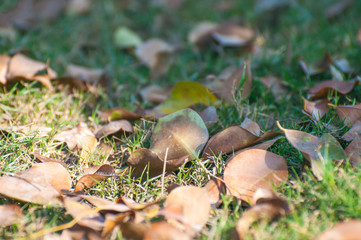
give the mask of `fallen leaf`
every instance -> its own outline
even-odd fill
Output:
[[[175,49],[170,45],[166,42],[160,39],[151,39],[136,47],[135,54],[140,61],[150,68],[152,78],[158,78],[166,73],[171,64],[171,55]]]
[[[266,132],[260,137],[239,126],[232,126],[218,133],[211,138],[208,142],[204,149],[203,156],[204,157],[216,155],[214,156],[218,156],[221,152],[226,154],[234,152],[246,147],[277,137],[281,133],[275,132]]]
[[[225,99],[228,102],[234,102],[235,91],[240,91],[241,98],[248,98],[251,92],[252,82],[252,75],[251,71],[250,60],[247,60],[244,66],[242,67],[231,66],[222,71],[220,75],[212,81],[209,82],[205,85],[214,92],[213,93],[220,97],[221,99]],[[240,82],[245,81],[242,83]]]
[[[298,62],[302,69],[306,74],[310,76],[325,72],[326,71],[328,70],[330,66],[333,62],[332,57],[328,54],[330,53],[326,52],[323,58],[316,62],[310,65],[306,64],[303,60],[299,58]]]
[[[330,69],[332,76],[332,78],[333,80],[344,81],[345,77],[343,73],[333,65],[330,65]]]
[[[7,78],[8,66],[11,58],[9,56],[5,55],[0,55],[0,83],[4,85],[7,83]]]
[[[144,88],[139,92],[143,100],[145,100],[152,103],[157,104],[164,102],[168,97],[171,89],[167,88],[163,88],[157,85],[151,85]]]
[[[95,133],[95,137],[98,139],[99,139],[103,137],[110,137],[108,138],[114,137],[117,139],[121,139],[125,134],[134,132],[133,131],[133,128],[130,122],[126,120],[117,120],[119,121],[114,121],[107,124],[102,127]]]
[[[314,101],[314,102],[309,101],[303,98],[304,104],[304,111],[312,116],[315,120],[319,121],[327,112],[329,108],[328,103],[329,105],[329,101],[327,98]]]
[[[350,126],[351,126],[357,121],[361,119],[361,104],[356,104],[358,105],[352,105],[336,106],[330,105],[336,108],[336,112],[338,115],[340,120],[343,121],[344,121],[344,123]]]
[[[325,15],[327,19],[331,19],[335,18],[339,16],[352,6],[354,4],[354,0],[341,0],[328,7],[325,11]]]
[[[161,222],[156,222],[152,224],[150,228],[146,231],[143,239],[146,240],[170,240],[168,239],[177,240],[191,240],[192,238],[184,232],[183,232],[170,224],[164,221],[159,221]]]
[[[260,136],[261,132],[261,130],[258,124],[250,119],[249,118],[245,118],[243,122],[242,122],[240,126],[245,129],[246,129],[253,134],[257,136]]]
[[[329,81],[324,81],[319,83],[314,86],[307,92],[308,96],[308,99],[323,98],[327,97],[330,91],[335,91],[340,94],[346,94],[350,92],[357,85],[357,81],[347,81],[331,80],[327,80]]]
[[[190,226],[192,231],[193,230],[197,232],[201,230],[208,220],[210,212],[210,204],[208,199],[207,192],[205,189],[194,186],[182,186],[175,189],[169,194],[164,203],[164,207],[161,211],[161,214],[165,216],[166,219],[173,219],[178,221],[186,227]]]
[[[267,88],[271,89],[272,94],[273,94],[276,99],[280,99],[285,92],[285,89],[280,79],[276,77],[272,76],[267,76],[265,77],[261,77],[260,80],[264,85]]]
[[[121,107],[115,107],[117,108],[113,108],[106,110],[99,110],[98,113],[99,116],[103,122],[109,121],[122,120],[122,119],[132,121],[138,120],[143,117],[142,116],[138,114],[125,109]]]
[[[216,96],[207,88],[201,84],[195,82],[187,81],[183,81],[176,84],[172,90],[168,98],[163,103],[156,107],[155,111],[163,115],[172,113],[177,111],[191,106],[195,104],[203,104],[209,106],[215,104],[218,100]]]
[[[320,180],[324,174],[324,170],[327,166],[329,164],[334,162],[337,164],[343,163],[346,159],[347,158],[345,153],[343,149],[337,140],[331,135],[327,133],[326,133],[321,136],[319,145],[317,149],[318,154],[320,161],[315,162],[315,163],[319,163],[319,167],[321,171],[319,174],[314,167],[314,165],[312,165],[313,171],[314,172],[316,176],[320,176]]]
[[[241,218],[237,221],[236,228],[236,234],[235,239],[244,239],[245,235],[249,230],[252,224],[258,221],[269,222],[273,221],[277,218],[284,216],[290,212],[289,204],[284,200],[276,195],[275,193],[268,189],[258,188],[254,194],[253,201],[257,204],[244,212]]]
[[[76,225],[70,228],[68,228],[61,232],[60,239],[55,239],[58,240],[78,240],[82,239],[93,240],[105,240],[105,238],[101,236],[100,232],[84,226],[78,225]],[[47,239],[46,238],[47,234],[44,239],[45,240],[49,240]]]
[[[250,44],[255,38],[255,33],[252,29],[241,26],[236,24],[230,23],[220,24],[214,31],[212,31],[211,35],[215,41],[219,43],[221,46],[228,47],[242,47]]]
[[[67,5],[66,9],[68,13],[73,14],[79,15],[89,13],[92,7],[92,3],[91,0],[69,0]]]
[[[351,141],[355,139],[358,135],[361,135],[361,121],[356,121],[349,130],[349,131],[345,133],[342,137],[343,140],[347,141]]]
[[[200,115],[207,127],[208,127],[218,122],[218,117],[216,109],[214,106],[209,106],[200,113]]]
[[[32,154],[33,154],[35,158],[44,163],[49,162],[53,162],[61,164],[63,167],[67,167],[67,164],[64,162],[60,160],[48,157],[42,155],[37,152],[33,152]]]
[[[182,158],[188,155],[190,159],[196,159],[205,145],[209,137],[207,128],[202,119],[196,112],[190,109],[183,109],[159,119],[159,120],[152,133],[151,140],[150,149],[158,155],[160,159],[164,160],[167,154],[167,161]]]
[[[203,188],[206,190],[208,197],[210,203],[212,208],[216,208],[221,204],[222,200],[222,195],[225,195],[226,193],[226,186],[222,179],[220,178],[212,178],[212,179],[208,181],[208,182]]]
[[[361,159],[361,142],[360,135],[356,135],[353,139],[351,143],[346,147],[345,152],[348,158],[349,158],[350,164],[354,167],[360,167]]]
[[[136,178],[140,177],[145,178],[147,175],[150,178],[162,174],[163,170],[164,163],[158,156],[158,155],[151,150],[142,148],[132,152],[127,160],[127,164],[131,167],[131,176]],[[167,161],[166,170],[171,171],[176,170],[178,166],[182,165],[184,161],[182,158],[179,164],[178,161],[175,167]]]
[[[354,72],[354,71],[351,67],[347,59],[343,58],[344,59],[336,59],[333,61],[334,65],[344,73],[346,73],[350,74]]]
[[[117,28],[115,32],[114,33],[114,42],[117,47],[122,48],[134,48],[140,46],[142,43],[142,41],[140,37],[133,31],[127,28],[122,26],[122,27]]]
[[[83,192],[84,190],[93,186],[100,183],[100,182],[105,180],[110,177],[114,177],[118,176],[115,172],[114,168],[111,166],[107,164],[101,166],[98,170],[91,174],[88,174],[81,177],[77,182],[74,189],[74,192]]]
[[[201,22],[199,23],[192,29],[188,35],[188,41],[195,44],[199,47],[200,47],[204,45],[208,45],[210,41],[210,35],[212,31],[216,29],[217,25],[216,23],[210,22],[204,21],[206,22]]]
[[[224,181],[230,194],[254,205],[252,198],[256,189],[260,187],[270,189],[274,186],[279,186],[288,179],[288,169],[286,161],[283,157],[267,151],[259,149],[251,149],[242,152],[234,157],[231,161],[229,161],[224,171]]]
[[[61,142],[65,142],[70,150],[74,150],[77,146],[78,149],[82,149],[83,145],[81,141],[86,140],[87,136],[91,136],[95,138],[94,134],[90,130],[85,123],[79,123],[76,127],[70,130],[58,133],[54,136],[54,140]]]
[[[244,151],[251,149],[259,149],[266,150],[272,146],[275,142],[284,137],[282,136],[278,136],[271,140],[269,140],[247,147],[235,152],[233,155],[235,156]],[[230,161],[232,159],[230,158],[226,161]]]
[[[71,215],[73,218],[77,218],[78,220],[78,224],[82,226],[87,227],[96,231],[100,231],[103,229],[105,220],[104,218],[98,211],[78,202],[72,200],[68,198],[64,198],[63,200],[64,206],[67,212],[67,214]]]
[[[52,86],[49,80],[56,78],[57,76],[56,72],[50,68],[49,68],[47,64],[31,59],[21,54],[16,54],[9,60],[8,67],[6,75],[7,82],[15,81],[19,79],[22,79],[41,82],[43,85],[52,90]],[[38,73],[46,70],[46,73],[38,74]]]
[[[22,172],[12,175],[0,177],[0,194],[7,196],[7,197],[26,202],[30,202],[40,204],[57,204],[58,202],[57,198],[61,190],[69,190],[71,186],[71,179],[69,173],[64,167],[57,163],[52,163],[43,163],[35,164],[30,168]]]
[[[9,133],[16,132],[23,133],[27,135],[35,135],[39,137],[47,137],[52,130],[52,128],[34,124],[30,125],[20,126],[10,126],[7,124],[5,125],[0,125],[0,132],[4,132]]]
[[[97,148],[98,143],[96,138],[94,136],[90,135],[84,135],[80,140],[81,151],[80,155],[79,164],[80,166],[87,165],[91,156],[93,156],[93,155]]]
[[[15,205],[9,205],[0,205],[0,225],[2,228],[8,226],[18,223],[21,219],[22,216],[23,218],[23,213],[21,208],[19,206]]]
[[[351,220],[349,221],[340,223],[328,230],[324,232],[319,236],[318,236],[316,240],[347,240],[358,239],[358,238],[361,234],[361,221],[359,220]]]

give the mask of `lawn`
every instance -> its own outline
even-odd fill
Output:
[[[67,66],[71,64],[97,69],[104,69],[109,77],[109,88],[94,91],[60,90],[56,81],[52,90],[35,81],[23,81],[8,84],[0,89],[0,129],[13,128],[0,131],[0,176],[4,177],[27,169],[35,163],[34,152],[66,162],[74,186],[85,168],[79,160],[80,152],[70,150],[53,138],[56,134],[71,129],[81,123],[86,123],[92,132],[104,123],[99,114],[99,110],[121,107],[130,111],[153,108],[155,105],[141,98],[140,91],[150,85],[155,84],[164,87],[171,87],[182,81],[190,81],[204,84],[210,78],[218,75],[229,66],[242,67],[247,58],[251,58],[252,84],[250,94],[235,94],[235,101],[218,100],[215,104],[219,120],[207,128],[210,137],[226,128],[241,124],[246,117],[257,122],[263,131],[282,131],[277,125],[277,120],[283,128],[297,130],[319,137],[326,133],[331,134],[344,149],[351,143],[340,138],[352,127],[339,118],[335,108],[331,107],[319,121],[303,111],[307,92],[316,84],[336,77],[329,69],[311,77],[300,68],[299,59],[309,64],[321,60],[327,51],[333,59],[347,59],[354,73],[343,73],[343,82],[355,79],[360,71],[361,46],[357,39],[360,23],[361,2],[354,0],[352,6],[329,20],[324,11],[338,0],[319,0],[289,1],[288,6],[265,11],[253,1],[184,0],[180,6],[173,8],[169,6],[155,3],[169,1],[137,1],[93,0],[91,9],[83,14],[64,12],[53,21],[40,21],[35,28],[16,30],[14,39],[0,34],[0,54],[13,55],[20,52],[32,59],[45,62],[61,76],[65,75]],[[292,210],[289,214],[274,221],[261,221],[252,225],[244,239],[314,239],[326,230],[340,222],[352,219],[361,219],[361,173],[348,163],[326,168],[322,180],[317,179],[304,154],[283,136],[267,150],[285,158],[289,173],[288,180],[272,189],[286,199]],[[229,154],[220,154],[205,161],[198,159],[187,163],[163,179],[162,175],[142,181],[138,178],[133,178],[125,172],[127,160],[133,151],[142,148],[149,148],[151,144],[151,134],[157,122],[149,117],[131,121],[135,132],[121,137],[120,141],[110,138],[106,141],[113,150],[107,157],[91,156],[91,165],[110,164],[120,176],[109,178],[85,190],[86,194],[114,201],[119,197],[127,197],[141,203],[164,199],[167,195],[164,190],[173,184],[203,187],[213,175],[222,177]],[[73,219],[63,207],[23,202],[0,195],[0,205],[15,204],[22,209],[23,215],[19,221],[9,226],[0,227],[0,239],[31,238],[32,234],[67,223]],[[256,32],[255,48],[252,53],[211,45],[200,50],[187,40],[188,33],[201,21],[211,21],[217,23],[236,21]],[[120,48],[114,40],[114,32],[122,26],[132,30],[142,39],[160,38],[175,47],[169,69],[160,77],[152,78],[150,69],[139,61],[132,50]],[[237,221],[248,208],[238,199],[223,195],[223,203],[217,208],[213,209],[206,224],[195,239],[230,239],[233,235]],[[361,88],[358,84],[346,94],[329,91],[327,96],[331,104],[335,106],[361,104]],[[273,75],[282,81],[282,92],[276,95],[262,83],[261,78]],[[17,131],[17,126],[38,126],[50,129],[45,135],[36,131]],[[124,239],[120,230],[111,233],[110,239]],[[6,11],[11,4],[7,1],[0,3],[0,12]]]

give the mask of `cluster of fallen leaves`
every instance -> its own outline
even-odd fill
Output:
[[[31,153],[40,163],[35,163],[27,170],[14,174],[8,173],[0,178],[0,194],[18,201],[63,207],[74,220],[66,224],[34,233],[31,237],[35,238],[46,235],[55,239],[70,239],[74,238],[105,239],[120,229],[124,237],[134,239],[190,239],[196,237],[208,222],[212,209],[219,207],[224,196],[231,196],[250,206],[238,221],[235,230],[234,239],[243,239],[255,221],[271,221],[290,212],[290,206],[282,197],[272,191],[273,187],[286,184],[289,174],[285,157],[266,151],[284,134],[289,143],[304,155],[317,179],[322,180],[326,170],[341,167],[349,161],[356,168],[360,162],[361,105],[333,106],[330,102],[333,91],[341,95],[350,93],[358,84],[357,78],[344,82],[345,74],[354,74],[346,59],[333,60],[327,53],[324,58],[310,66],[300,59],[299,64],[308,77],[330,70],[334,79],[318,83],[308,90],[303,109],[315,122],[320,122],[331,106],[342,120],[352,128],[341,139],[351,142],[345,150],[331,134],[315,136],[305,132],[284,128],[278,124],[282,132],[262,131],[258,124],[247,118],[241,124],[225,128],[210,138],[207,127],[219,120],[215,107],[221,102],[234,103],[237,97],[247,98],[251,92],[252,80],[250,59],[246,60],[243,66],[230,66],[218,75],[206,78],[202,84],[189,81],[178,82],[174,87],[164,88],[153,84],[139,91],[143,100],[155,104],[153,109],[140,109],[135,113],[121,107],[99,111],[99,116],[105,124],[92,132],[85,123],[79,123],[75,128],[55,134],[53,140],[67,145],[68,149],[76,153],[79,166],[83,168],[83,175],[78,179],[72,179],[67,169],[70,163],[44,156],[38,153]],[[222,175],[215,175],[205,168],[209,180],[204,187],[192,186],[175,186],[166,197],[160,195],[159,200],[148,203],[138,203],[122,196],[114,201],[84,194],[85,190],[107,179],[128,176],[144,180],[158,176],[163,178],[192,161],[202,167],[204,162],[222,155],[228,156]],[[0,83],[4,85],[20,80],[38,81],[48,88],[52,88],[51,81],[85,91],[91,90],[98,85],[106,86],[107,76],[103,70],[69,65],[65,76],[59,77],[46,63],[38,62],[19,53],[12,56],[0,55]],[[189,33],[188,40],[200,51],[211,48],[218,52],[220,48],[234,48],[241,53],[253,53],[257,47],[255,31],[234,22],[218,23],[202,22]],[[151,77],[157,78],[167,73],[173,54],[177,48],[160,39],[150,39],[143,41],[135,32],[123,26],[114,33],[114,41],[118,47],[132,50],[137,59],[149,68]],[[113,153],[113,148],[103,139],[111,139],[118,142],[134,132],[131,122],[143,118],[158,119],[157,124],[152,131],[149,148],[134,149],[126,160],[128,167],[120,172],[119,167],[106,164],[107,160]],[[23,217],[18,205],[1,205],[0,210],[0,223],[5,227],[17,222]],[[276,77],[268,76],[259,79],[277,97],[286,92],[286,86]],[[328,239],[327,235],[340,234],[360,225],[360,221],[350,221],[326,232],[318,239]],[[331,18],[337,13],[336,8],[326,12]],[[101,159],[104,164],[95,166],[94,159]],[[202,111],[195,111],[198,105],[202,105]]]

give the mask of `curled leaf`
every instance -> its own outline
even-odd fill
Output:
[[[94,137],[94,135],[90,130],[85,123],[79,123],[76,127],[70,130],[62,132],[59,133],[54,136],[54,140],[60,141],[61,142],[65,142],[70,150],[72,150],[76,148],[80,149],[83,147],[82,144],[82,139],[86,137],[86,136],[90,136]]]
[[[43,162],[53,162],[61,164],[63,167],[67,167],[67,164],[64,162],[60,160],[48,157],[43,156],[36,152],[32,153],[34,156],[35,157],[40,161]]]
[[[122,120],[122,119],[126,120],[133,121],[140,119],[142,116],[138,114],[125,109],[121,107],[115,107],[117,108],[113,108],[105,110],[99,110],[98,113],[99,116],[103,122],[109,121]]]
[[[333,90],[338,92],[340,94],[346,94],[350,92],[357,84],[357,81],[347,81],[332,80],[328,80],[317,84],[310,89],[307,94],[309,99],[322,98],[323,98],[327,97],[328,93]]]
[[[303,99],[304,103],[304,111],[311,115],[315,120],[319,121],[327,112],[329,108],[328,103],[329,105],[329,103],[328,99],[323,99],[317,100],[313,102]]]
[[[133,132],[133,128],[130,122],[126,120],[117,120],[119,121],[114,121],[109,123],[105,125],[101,128],[95,133],[95,137],[99,139],[99,138],[111,136],[115,136],[116,138],[120,139],[127,133],[131,133]]]
[[[330,66],[333,62],[332,57],[328,54],[330,53],[326,52],[323,58],[316,62],[310,65],[306,64],[302,59],[299,59],[299,63],[302,69],[306,74],[311,76],[314,75],[324,72],[329,69]]]
[[[255,204],[252,198],[256,189],[261,187],[264,188],[271,189],[273,185],[278,186],[288,179],[288,168],[285,159],[281,156],[259,149],[252,149],[241,152],[230,161],[228,163],[224,171],[224,180],[228,189],[230,194],[245,201]]]

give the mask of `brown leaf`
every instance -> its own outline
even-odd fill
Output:
[[[76,127],[70,130],[58,133],[54,136],[54,140],[56,140],[60,142],[65,142],[70,150],[74,150],[77,146],[78,149],[82,149],[83,145],[82,144],[83,139],[87,137],[87,136],[91,136],[95,138],[94,134],[92,133],[85,123],[79,123]]]
[[[216,155],[216,156],[222,153],[226,153],[226,154],[234,152],[246,147],[259,143],[263,141],[268,140],[280,135],[280,133],[274,132],[267,132],[261,137],[257,136],[245,129],[239,126],[232,126],[218,133],[211,138],[208,142],[204,149],[203,156],[204,157]]]
[[[328,230],[324,232],[319,236],[318,236],[316,240],[331,240],[329,239],[336,240],[349,240],[358,239],[361,234],[361,221],[359,220],[351,220],[349,221],[340,223]]]
[[[325,11],[325,15],[327,19],[331,19],[335,18],[339,16],[352,6],[354,4],[354,0],[340,0],[326,9]]]
[[[210,212],[210,204],[208,198],[207,192],[205,189],[194,186],[182,186],[173,190],[168,196],[164,204],[164,208],[161,210],[161,214],[165,216],[168,219],[173,219],[178,221],[184,225],[185,227],[190,226],[190,229],[198,232],[201,230],[208,220]]]
[[[33,154],[35,158],[44,163],[47,162],[53,162],[61,164],[63,167],[67,167],[67,164],[64,162],[60,160],[48,157],[46,157],[42,155],[41,156],[38,152],[34,152],[31,154]]]
[[[210,43],[211,39],[211,32],[215,30],[217,28],[217,24],[212,22],[208,22],[204,21],[206,22],[201,22],[196,25],[190,32],[188,35],[188,41],[195,44],[199,47],[202,47],[203,45],[207,45]]]
[[[265,77],[261,77],[260,80],[264,85],[266,88],[270,88],[272,93],[276,99],[280,99],[285,92],[285,89],[283,85],[282,84],[281,80],[273,76],[267,76]]]
[[[351,126],[357,121],[361,119],[361,104],[356,104],[358,105],[350,105],[338,106],[334,106],[336,109],[336,111],[341,121],[344,121],[347,125]]]
[[[99,110],[98,113],[99,116],[103,122],[109,121],[122,120],[122,119],[132,121],[142,118],[142,116],[138,114],[127,110],[121,107],[115,107],[117,108],[113,108],[106,110]]]
[[[152,78],[157,78],[165,74],[170,66],[171,62],[171,55],[174,50],[174,48],[170,45],[164,41],[160,39],[151,39],[138,46],[135,50],[135,54],[140,61],[150,68]]]
[[[245,118],[243,122],[242,122],[240,126],[245,129],[246,129],[253,134],[257,136],[260,136],[261,132],[261,130],[258,124],[250,119],[249,118]]]
[[[278,186],[288,179],[288,168],[285,159],[281,156],[259,149],[251,149],[242,152],[234,157],[227,165],[224,171],[224,180],[228,189],[230,194],[247,202],[254,204],[252,198],[256,189],[261,187],[263,188],[272,189],[273,185]]]
[[[158,123],[155,127],[152,134],[151,139],[150,149],[158,155],[160,159],[164,160],[167,154],[167,162],[177,159],[188,157],[191,159],[196,159],[208,140],[208,131],[201,117],[194,111],[190,109],[183,109],[159,119]]]
[[[13,224],[18,223],[23,215],[22,209],[18,206],[16,205],[0,205],[0,226],[3,227],[9,226]]]
[[[7,77],[6,77],[8,70],[8,66],[11,58],[9,56],[5,55],[0,55],[0,84],[1,84],[5,85],[7,81]]]
[[[48,88],[52,90],[52,86],[50,80],[57,77],[57,73],[53,70],[49,68],[47,64],[31,59],[21,54],[17,54],[13,56],[8,64],[8,70],[6,76],[7,82],[14,81],[20,79],[24,79],[34,81],[38,81]],[[45,70],[46,73],[38,75],[38,73]]]
[[[117,139],[121,139],[127,133],[131,133],[133,132],[133,128],[130,122],[126,120],[117,120],[119,121],[114,121],[109,123],[105,125],[101,128],[95,133],[95,137],[99,139],[103,137],[114,137]]]
[[[259,143],[242,149],[238,151],[233,154],[235,156],[244,151],[251,149],[259,149],[266,150],[272,146],[275,142],[282,138],[283,138],[283,136],[279,136],[275,138],[274,139]],[[229,158],[227,161],[228,162],[233,158]]]
[[[319,121],[327,112],[329,108],[328,103],[329,105],[329,101],[327,98],[314,101],[314,102],[309,101],[303,98],[304,104],[304,111],[312,116],[315,120]]]
[[[351,141],[357,136],[361,135],[361,121],[357,121],[352,125],[351,129],[342,136],[342,139],[346,141]]]
[[[353,139],[351,143],[349,144],[345,150],[345,152],[348,158],[349,158],[350,164],[354,167],[360,167],[361,159],[361,142],[360,135],[356,135]]]
[[[168,239],[177,240],[191,240],[192,238],[188,235],[170,224],[164,221],[159,221],[161,222],[156,222],[151,225],[151,226],[145,233],[143,240],[170,240]]]
[[[219,43],[221,46],[228,47],[242,47],[248,45],[255,40],[255,33],[252,29],[241,26],[236,24],[230,23],[220,24],[214,31],[212,31],[211,35],[215,41]]]
[[[140,92],[139,92],[143,100],[145,100],[155,104],[159,104],[165,101],[168,97],[171,91],[171,88],[163,88],[157,85],[150,85],[140,90]]]
[[[216,178],[212,178],[203,188],[206,190],[208,197],[210,203],[212,208],[216,208],[221,204],[222,200],[222,195],[225,195],[226,193],[226,186],[222,178],[222,180]]]
[[[353,88],[357,85],[357,81],[347,81],[331,80],[327,80],[329,81],[324,81],[317,84],[310,89],[307,94],[308,94],[308,99],[322,98],[326,98],[328,96],[329,92],[333,90],[340,94],[346,94],[353,90]]]
[[[69,1],[67,5],[67,12],[78,15],[84,14],[89,13],[92,7],[92,1],[90,0],[69,0]]]
[[[310,65],[308,65],[301,59],[298,60],[300,65],[302,69],[306,74],[311,76],[314,75],[325,72],[326,71],[329,69],[330,65],[332,65],[333,61],[331,56],[330,56],[328,52],[326,52],[323,58],[316,62]]]
[[[214,106],[210,106],[205,109],[199,114],[203,120],[207,127],[208,127],[218,122],[218,117],[216,109]]]
[[[22,201],[43,204],[51,203],[52,204],[58,203],[57,198],[61,190],[69,190],[71,186],[71,179],[67,170],[58,163],[52,163],[43,163],[35,164],[30,168],[22,172],[13,175],[5,176],[0,178],[0,193],[10,198],[13,198]]]
[[[82,192],[86,189],[98,184],[102,181],[106,180],[107,178],[112,177],[118,176],[115,172],[114,168],[111,166],[107,164],[105,164],[100,167],[96,172],[82,176],[78,181],[75,186],[74,192]]]
[[[289,206],[287,202],[278,196],[273,192],[271,190],[262,188],[258,188],[255,193],[253,200],[256,204],[256,205],[244,212],[241,218],[237,221],[236,228],[236,235],[234,239],[244,239],[246,233],[249,229],[253,223],[258,222],[256,221],[270,222],[274,220],[279,217],[284,216],[290,212]]]
[[[77,223],[82,226],[84,226],[92,229],[96,231],[99,231],[103,229],[105,220],[103,216],[98,212],[91,208],[85,205],[78,202],[72,200],[68,198],[64,198],[63,200],[64,206],[68,214],[72,216],[74,218],[78,218],[79,220]]]
[[[97,232],[91,228],[90,228],[83,226],[77,224],[77,225],[74,226],[63,231],[62,230],[62,234],[60,236],[59,240],[104,240],[107,238],[102,237],[98,230]]]
[[[228,102],[233,102],[234,100],[233,98],[235,89],[239,90],[240,83],[242,79],[243,73],[245,73],[245,77],[246,79],[241,89],[241,94],[242,98],[246,98],[250,95],[251,91],[252,83],[252,75],[251,71],[250,60],[245,61],[245,67],[238,67],[232,66],[227,68],[216,78],[205,85],[212,90],[214,94],[221,98],[226,100]]]

